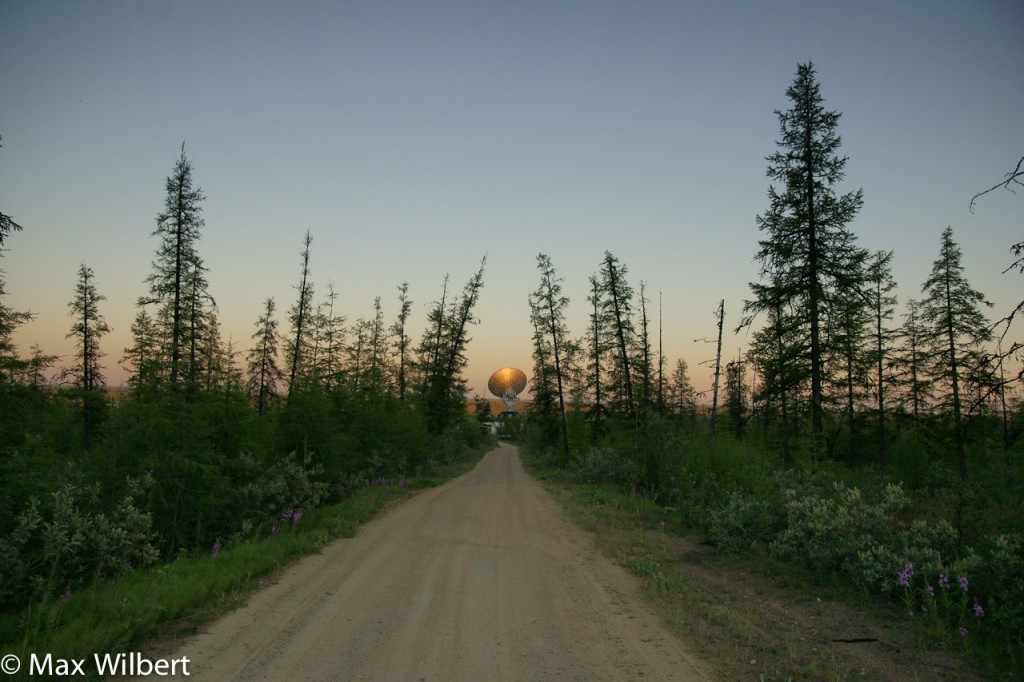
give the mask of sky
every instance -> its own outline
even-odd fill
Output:
[[[709,387],[718,301],[725,300],[724,356],[736,357],[749,343],[749,332],[733,333],[758,272],[756,216],[768,209],[767,157],[777,149],[778,118],[799,63],[814,62],[826,107],[842,113],[838,128],[848,162],[840,193],[864,189],[864,207],[849,227],[863,248],[892,250],[900,304],[919,295],[948,224],[963,251],[967,278],[993,302],[990,319],[1004,316],[1021,300],[1022,275],[1005,271],[1021,235],[1024,196],[1001,190],[986,195],[969,211],[971,196],[999,182],[1024,154],[1023,5],[1018,0],[838,2],[551,1],[179,2],[2,0],[0,12],[0,208],[25,228],[9,237],[2,261],[9,307],[36,315],[14,337],[23,355],[34,345],[72,362],[69,308],[81,262],[92,268],[111,334],[102,340],[108,384],[125,381],[119,362],[158,244],[152,232],[182,143],[205,197],[200,248],[225,335],[245,351],[266,298],[275,297],[283,331],[299,278],[303,235],[313,234],[311,269],[318,299],[332,283],[348,321],[370,317],[378,295],[389,323],[397,313],[397,285],[408,281],[417,342],[447,272],[458,289],[488,257],[466,373],[471,393],[485,393],[488,375],[503,366],[532,370],[528,293],[538,285],[537,253],[550,255],[570,299],[569,322],[575,337],[585,333],[588,283],[608,250],[626,266],[631,287],[646,286],[651,318],[661,316],[666,360],[685,359],[698,389]]]

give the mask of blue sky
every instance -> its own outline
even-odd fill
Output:
[[[4,260],[9,306],[37,314],[15,337],[23,352],[37,342],[47,352],[71,356],[67,308],[81,261],[92,267],[113,333],[104,340],[108,378],[116,385],[124,378],[117,365],[157,244],[151,235],[182,140],[206,197],[201,248],[226,335],[245,348],[265,298],[275,296],[281,316],[294,300],[303,234],[313,233],[312,270],[319,295],[333,282],[348,320],[370,316],[378,294],[389,320],[397,311],[396,286],[409,281],[417,338],[446,271],[460,288],[486,253],[489,261],[470,350],[469,385],[482,394],[490,371],[509,364],[531,370],[527,293],[537,285],[536,253],[548,253],[565,282],[574,334],[584,333],[587,281],[608,249],[627,265],[634,290],[645,281],[655,310],[661,292],[666,356],[686,358],[697,386],[705,387],[713,347],[693,340],[714,334],[714,309],[725,298],[728,327],[734,326],[757,273],[755,216],[767,208],[766,156],[776,150],[777,118],[799,62],[814,61],[827,105],[843,113],[839,128],[849,160],[841,192],[864,188],[865,207],[850,226],[866,249],[893,249],[901,303],[918,295],[948,224],[963,248],[968,278],[993,301],[992,318],[1006,314],[1022,297],[1020,274],[1000,274],[1012,260],[1008,247],[1019,240],[1024,196],[996,191],[969,213],[970,196],[1000,180],[1024,154],[1023,7],[1019,2],[472,2],[39,2],[4,0],[0,9],[0,206],[26,228],[10,238]],[[728,334],[725,350],[732,357],[746,344],[745,336]]]

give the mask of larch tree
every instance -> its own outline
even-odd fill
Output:
[[[409,284],[404,282],[398,287],[399,295],[399,310],[397,318],[390,329],[397,357],[396,380],[399,400],[404,401],[406,397],[408,381],[411,344],[411,339],[408,334],[407,329],[412,303],[408,295]]]
[[[295,287],[298,292],[298,298],[289,312],[289,318],[292,333],[287,343],[288,374],[288,392],[289,398],[296,388],[296,382],[301,379],[310,345],[308,337],[310,333],[311,319],[314,315],[313,304],[314,293],[310,269],[310,259],[312,238],[308,229],[304,238],[304,248],[301,254],[301,275],[299,284]]]
[[[617,409],[632,421],[637,415],[632,374],[633,352],[636,342],[636,336],[632,318],[632,291],[626,280],[627,269],[611,253],[606,251],[600,272],[602,312],[605,330],[609,337],[607,345],[614,349],[610,366],[608,390]]]
[[[569,448],[565,406],[565,349],[568,330],[565,320],[565,313],[569,300],[562,292],[562,279],[558,276],[549,256],[542,253],[537,255],[537,266],[541,274],[541,281],[538,287],[531,295],[531,313],[535,328],[541,336],[537,341],[538,348],[550,343],[550,355],[553,373],[555,395],[557,399],[560,443],[562,450],[563,463],[567,464],[569,459]]]
[[[429,363],[423,368],[425,376],[425,406],[428,429],[432,435],[439,435],[449,426],[456,415],[465,412],[465,383],[461,376],[468,362],[466,352],[470,340],[469,333],[470,326],[478,323],[474,313],[483,285],[483,275],[486,265],[486,256],[481,261],[480,266],[464,287],[460,297],[452,301],[446,311],[443,301],[428,314],[428,326],[422,346]]]
[[[903,318],[903,322],[898,331],[899,344],[895,356],[895,383],[901,390],[903,407],[909,406],[914,422],[918,422],[923,411],[930,403],[933,383],[928,373],[926,365],[928,354],[926,346],[926,332],[920,301],[909,298]]]
[[[277,364],[277,357],[279,344],[278,323],[274,316],[276,304],[272,297],[267,299],[264,305],[264,311],[255,324],[256,329],[251,338],[254,343],[247,356],[247,390],[254,401],[259,415],[263,417],[277,393],[278,383],[283,380],[283,373]]]
[[[164,341],[168,348],[168,365],[167,380],[174,388],[179,385],[182,375],[183,354],[187,348],[195,349],[195,326],[203,297],[208,295],[205,278],[202,274],[205,269],[197,251],[197,246],[204,223],[201,205],[205,197],[199,187],[194,187],[192,162],[185,156],[185,146],[183,142],[180,155],[171,174],[165,181],[165,208],[157,217],[157,227],[153,233],[160,241],[153,264],[153,271],[146,280],[149,286],[149,296],[140,299],[140,304],[156,303],[162,307],[158,318],[166,328]]]
[[[964,424],[965,408],[967,407],[965,379],[973,374],[981,360],[983,344],[991,339],[991,328],[980,306],[991,306],[983,294],[973,289],[965,277],[960,248],[953,238],[952,227],[947,227],[942,233],[939,257],[933,264],[932,271],[922,287],[921,313],[926,332],[926,343],[934,363],[932,374],[945,393],[945,406],[952,410],[954,436],[960,477],[967,478],[967,467]]]
[[[591,306],[587,333],[580,345],[585,350],[587,359],[585,370],[585,386],[589,389],[592,399],[590,415],[593,423],[592,435],[596,438],[600,435],[601,427],[605,414],[602,390],[605,379],[602,364],[607,349],[606,342],[605,322],[601,312],[603,301],[600,281],[595,274],[588,278],[590,289],[587,299]]]
[[[696,415],[696,392],[690,380],[688,365],[685,359],[679,358],[677,361],[667,385],[667,405],[670,412],[682,418],[693,419]]]
[[[867,291],[872,318],[873,332],[873,347],[875,403],[877,411],[878,444],[879,464],[883,468],[887,465],[886,456],[887,443],[886,434],[886,387],[892,383],[889,374],[894,333],[890,327],[897,299],[894,293],[896,283],[892,275],[891,266],[893,251],[880,250],[875,252],[867,267],[866,277]]]
[[[837,155],[842,141],[837,131],[840,113],[825,109],[813,64],[799,64],[794,83],[786,90],[792,106],[786,111],[777,111],[781,137],[777,142],[778,151],[768,157],[767,175],[774,183],[769,188],[769,209],[756,219],[759,229],[766,234],[755,257],[761,265],[761,277],[770,279],[770,285],[755,289],[756,299],[745,304],[746,313],[767,312],[777,299],[797,315],[808,338],[811,425],[813,454],[819,458],[823,452],[825,364],[828,358],[826,318],[837,296],[860,287],[866,252],[856,246],[854,236],[845,226],[855,218],[863,202],[862,190],[837,196],[835,186],[843,179],[847,157]]]
[[[130,374],[128,382],[136,396],[139,397],[156,387],[161,379],[161,372],[163,368],[161,344],[156,322],[144,307],[139,309],[131,326],[132,345],[124,348],[121,364]]]
[[[107,298],[97,292],[92,269],[82,262],[79,269],[74,298],[67,304],[74,323],[65,338],[75,338],[78,365],[73,371],[77,384],[83,391],[90,392],[100,389],[104,384],[100,359],[104,356],[99,347],[99,340],[112,330],[99,311],[99,303]]]

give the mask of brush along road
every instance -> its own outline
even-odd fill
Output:
[[[189,657],[191,680],[586,680],[708,680],[711,673],[643,606],[639,581],[598,553],[589,537],[568,522],[541,486],[523,471],[516,448],[505,443],[486,455],[471,473],[410,498],[362,528],[355,538],[338,541],[287,569],[276,582],[184,644],[174,655]]]

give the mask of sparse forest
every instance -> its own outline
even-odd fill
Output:
[[[221,336],[216,303],[201,252],[204,198],[183,145],[165,184],[165,204],[156,217],[155,251],[121,363],[130,375],[125,389],[108,388],[104,376],[105,359],[115,350],[104,344],[110,329],[104,318],[103,276],[82,262],[75,291],[68,291],[69,333],[77,349],[72,363],[62,369],[39,348],[26,358],[13,343],[13,335],[32,315],[7,308],[0,297],[0,561],[0,613],[16,615],[0,624],[2,641],[16,640],[38,609],[96,583],[177,558],[215,554],[228,547],[277,534],[324,505],[343,501],[374,481],[398,482],[460,460],[486,442],[477,424],[465,412],[462,372],[475,308],[483,284],[484,262],[460,293],[450,291],[431,307],[430,324],[415,348],[407,328],[412,295],[406,283],[397,287],[395,322],[389,326],[380,297],[372,319],[346,320],[336,291],[314,292],[315,242],[309,232],[296,245],[294,301],[266,300],[247,347],[228,345]],[[8,237],[23,226],[2,215],[0,242],[9,249]]]
[[[861,247],[850,226],[864,200],[861,190],[840,193],[846,157],[840,156],[839,113],[826,109],[812,64],[801,65],[787,94],[792,108],[776,112],[780,126],[777,152],[768,157],[769,205],[757,219],[762,235],[755,257],[761,269],[736,325],[750,339],[741,357],[721,358],[721,333],[725,301],[708,319],[709,337],[718,337],[712,395],[697,397],[687,362],[652,354],[649,301],[630,287],[626,265],[607,252],[589,281],[588,326],[574,338],[562,323],[569,303],[551,284],[560,282],[550,257],[538,255],[540,286],[530,299],[534,322],[533,393],[526,442],[542,461],[582,483],[613,485],[656,502],[721,551],[762,556],[801,567],[818,580],[840,580],[901,604],[929,643],[967,650],[994,668],[1019,669],[1024,655],[1024,519],[1018,502],[1024,498],[1020,345],[1008,338],[1018,308],[994,323],[984,294],[972,289],[952,227],[937,227],[933,270],[922,274],[919,298],[906,301],[900,319],[891,268],[895,253]],[[975,196],[1020,183],[1020,165],[1003,182]],[[1017,260],[1008,269],[1020,269],[1021,244],[1009,246]],[[559,406],[561,396],[569,396],[564,413]]]
[[[596,256],[586,301],[569,301],[552,258],[538,254],[536,288],[528,296],[534,360],[523,442],[546,463],[582,483],[611,485],[656,502],[724,552],[766,555],[900,603],[931,641],[968,650],[992,666],[1024,666],[1024,464],[1021,344],[1013,339],[1016,310],[991,312],[984,295],[972,288],[953,227],[936,226],[933,270],[922,274],[918,299],[897,301],[891,264],[900,254],[859,245],[852,226],[865,198],[859,190],[845,192],[838,112],[827,110],[813,66],[805,64],[786,93],[792,107],[778,112],[777,151],[767,158],[768,205],[756,221],[763,236],[753,255],[760,269],[745,302],[714,301],[707,332],[717,338],[713,395],[699,396],[692,383],[694,367],[663,354],[660,298],[610,251]],[[165,182],[165,203],[156,216],[152,262],[121,362],[131,378],[123,392],[105,386],[106,335],[102,274],[82,263],[67,307],[75,361],[62,369],[41,348],[16,349],[13,335],[32,315],[7,308],[0,286],[0,612],[23,615],[96,583],[180,557],[203,555],[271,534],[323,505],[344,500],[372,482],[428,473],[482,445],[489,404],[480,400],[476,419],[468,415],[464,369],[487,259],[460,288],[441,272],[443,288],[417,340],[408,326],[413,293],[404,281],[389,298],[376,298],[372,319],[349,320],[338,292],[313,287],[318,258],[312,232],[295,241],[295,295],[289,302],[266,298],[246,346],[228,345],[221,336],[216,302],[201,253],[204,198],[183,145]],[[741,357],[721,358],[721,334],[743,330],[749,340]],[[0,212],[0,247],[14,251],[11,233],[33,229]],[[971,201],[1021,182],[1021,165]],[[573,304],[587,312],[586,329],[569,329],[566,313]],[[1023,242],[1008,246],[1008,270],[1022,270]]]

